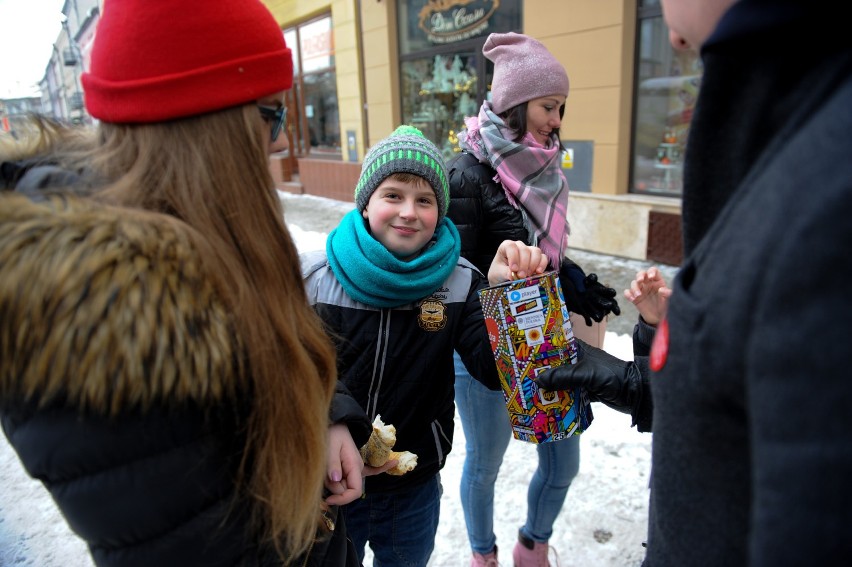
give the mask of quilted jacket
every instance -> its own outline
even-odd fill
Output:
[[[357,302],[347,295],[333,273],[324,252],[305,254],[302,260],[308,300],[315,308],[337,343],[338,369],[340,378],[371,419],[380,414],[383,421],[397,427],[395,450],[412,452],[418,455],[417,467],[403,476],[377,475],[366,478],[366,492],[399,493],[424,482],[439,472],[452,448],[454,425],[454,379],[453,350],[457,351],[473,376],[492,390],[501,388],[477,292],[487,285],[487,280],[464,259],[460,259],[455,269],[441,287],[426,298],[395,308],[377,308]]]

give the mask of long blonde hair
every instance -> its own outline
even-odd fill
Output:
[[[291,558],[308,550],[316,534],[326,469],[328,414],[336,380],[335,351],[306,298],[297,250],[283,220],[283,213],[267,164],[268,127],[261,121],[254,103],[217,112],[167,122],[143,124],[100,124],[96,149],[86,160],[89,176],[100,181],[95,198],[114,205],[167,213],[184,221],[206,241],[209,258],[203,258],[225,294],[246,351],[245,367],[249,369],[253,392],[246,447],[241,468],[242,485],[257,502],[256,510],[261,532],[283,558]]]

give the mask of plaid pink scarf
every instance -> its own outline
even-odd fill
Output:
[[[462,149],[471,152],[480,162],[489,164],[497,173],[493,179],[502,185],[511,204],[522,210],[532,227],[534,242],[530,243],[539,246],[549,258],[552,267],[560,266],[568,235],[567,211],[568,185],[561,168],[561,154],[555,133],[547,147],[541,145],[527,132],[520,143],[511,141],[515,133],[506,126],[502,119],[493,112],[488,101],[482,104],[478,117],[470,117],[465,120],[466,130],[459,133],[459,144]]]

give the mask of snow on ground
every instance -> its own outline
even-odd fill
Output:
[[[630,417],[594,403],[594,421],[581,438],[581,465],[556,524],[551,542],[561,566],[632,567],[640,565],[644,552],[642,545],[646,531],[651,435],[638,433],[630,425]],[[0,567],[92,567],[85,543],[71,533],[47,492],[39,482],[28,477],[4,436],[0,439]],[[535,445],[513,439],[508,448],[495,489],[495,527],[502,566],[511,566],[511,551],[516,539],[517,529],[524,523],[526,511],[526,487],[536,466]],[[444,491],[441,504],[441,518],[430,567],[455,567],[469,565],[470,554],[458,492],[465,452],[463,430],[457,416],[453,449],[441,474]],[[326,233],[299,228],[297,218],[288,223],[300,251],[323,247]],[[607,332],[604,349],[623,359],[632,359],[632,343],[629,336]],[[371,565],[369,550],[365,565]],[[550,563],[558,565],[555,554]]]

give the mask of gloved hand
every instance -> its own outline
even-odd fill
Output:
[[[629,413],[633,419],[633,425],[639,425],[639,431],[650,431],[653,405],[646,376],[642,373],[636,363],[623,361],[576,338],[579,349],[579,358],[576,364],[566,364],[548,369],[538,375],[534,379],[538,386],[546,390],[561,390],[581,388],[587,392],[591,401],[597,401],[623,413]]]
[[[559,276],[567,309],[584,317],[587,326],[592,326],[592,321],[601,322],[609,312],[619,316],[621,312],[616,299],[616,290],[599,283],[597,275],[593,273],[587,275],[578,265],[568,258],[563,258],[559,271]]]

